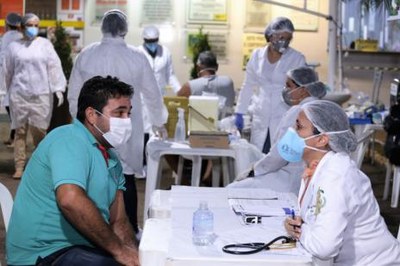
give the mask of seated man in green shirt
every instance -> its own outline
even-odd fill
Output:
[[[17,192],[6,238],[7,265],[34,265],[41,261],[46,266],[55,260],[54,265],[139,265],[137,248],[134,240],[134,234],[126,216],[123,199],[124,179],[121,165],[115,153],[110,149],[124,144],[131,134],[131,126],[129,116],[131,108],[130,100],[133,94],[133,88],[115,78],[96,76],[85,82],[79,96],[77,118],[72,124],[59,127],[46,136],[34,152],[25,170]]]

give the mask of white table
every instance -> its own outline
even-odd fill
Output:
[[[278,265],[316,265],[315,260],[300,246],[296,249],[280,251],[267,251],[251,255],[234,255],[223,253],[221,249],[226,243],[241,242],[268,241],[279,235],[285,235],[283,224],[284,217],[272,217],[261,225],[244,225],[229,207],[228,200],[232,195],[261,197],[277,197],[283,200],[287,200],[289,205],[296,200],[296,196],[289,193],[277,193],[270,190],[246,189],[211,188],[174,186],[171,192],[164,193],[156,192],[159,196],[153,197],[161,209],[171,210],[171,218],[150,218],[146,221],[139,249],[139,255],[142,266],[180,266],[186,265],[229,266]],[[205,247],[195,247],[191,241],[191,232],[192,214],[201,199],[207,199],[209,207],[214,213],[214,230],[218,237],[213,245]],[[160,212],[164,217],[166,212]],[[329,265],[325,264],[317,263],[317,265]]]

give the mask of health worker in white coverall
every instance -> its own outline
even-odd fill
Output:
[[[264,34],[268,44],[264,47],[255,49],[246,67],[246,74],[239,96],[236,109],[236,118],[235,122],[236,126],[240,131],[243,127],[243,115],[247,113],[251,102],[254,108],[252,112],[251,139],[251,143],[257,146],[257,148],[265,154],[269,152],[271,144],[271,138],[275,135],[278,124],[284,114],[289,108],[281,99],[281,93],[285,84],[287,71],[305,65],[305,58],[303,54],[289,47],[295,29],[292,23],[288,18],[282,17],[277,17],[266,28]]]
[[[309,102],[323,98],[326,94],[327,90],[325,84],[319,81],[317,73],[312,69],[308,67],[300,67],[295,69],[288,71],[286,85],[282,93],[282,97],[285,103],[291,107],[285,114],[278,125],[276,134],[272,139],[272,146],[270,152],[248,169],[238,176],[238,181],[229,185],[230,187],[247,188],[267,188],[281,192],[291,192],[297,194],[299,190],[301,181],[301,176],[304,170],[304,162],[289,162],[280,156],[277,149],[277,142],[286,132],[289,127],[295,126],[297,117],[301,110],[301,106]]]
[[[3,68],[6,86],[9,96],[9,103],[11,119],[11,128],[16,130],[14,145],[14,151],[15,171],[13,178],[21,178],[27,160],[26,147],[28,129],[32,136],[35,148],[45,136],[50,123],[53,106],[53,93],[57,96],[58,102],[58,107],[62,105],[64,99],[63,94],[66,88],[66,79],[64,75],[61,63],[52,43],[48,39],[38,36],[40,20],[38,16],[32,13],[27,13],[22,17],[21,24],[21,29],[23,33],[23,38],[10,43],[4,54]]]
[[[161,93],[158,87],[151,68],[144,54],[138,49],[126,43],[124,38],[128,31],[127,17],[121,10],[110,10],[104,14],[101,27],[103,37],[101,41],[91,44],[84,48],[77,58],[74,64],[69,82],[68,99],[70,103],[70,111],[72,116],[76,117],[78,96],[84,82],[89,79],[95,76],[115,76],[120,80],[130,85],[134,88],[134,94],[131,100],[132,109],[130,115],[132,127],[132,133],[130,138],[126,144],[115,148],[121,161],[126,180],[124,196],[126,211],[134,230],[138,233],[139,231],[137,224],[137,196],[135,180],[135,174],[142,174],[143,148],[143,127],[142,110],[144,105],[152,111],[149,114],[149,119],[157,135],[166,136],[166,130],[164,126],[168,117],[168,113],[163,103]],[[143,104],[141,100],[141,94],[143,98]]]

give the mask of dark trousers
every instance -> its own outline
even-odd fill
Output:
[[[86,246],[72,246],[55,252],[44,258],[39,258],[36,263],[37,266],[100,266],[119,266],[120,264],[108,253],[100,249]]]
[[[137,195],[136,182],[135,175],[128,175],[124,174],[126,180],[125,185],[126,189],[123,194],[126,213],[134,231],[135,231],[136,234],[138,232],[137,213]]]
[[[13,129],[9,131],[11,132],[10,133],[9,138],[10,140],[14,140],[15,132],[15,130]],[[9,106],[6,106],[5,108],[7,112],[10,119],[11,121],[10,110]]]
[[[146,147],[147,143],[149,140],[150,135],[149,133],[145,133],[144,135],[144,139],[143,154],[143,164],[144,166],[147,165],[147,160]]]

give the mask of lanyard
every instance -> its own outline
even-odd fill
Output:
[[[107,168],[108,166],[108,160],[110,156],[109,155],[106,148],[102,145],[101,144],[97,144],[98,149],[100,150],[106,162]]]

